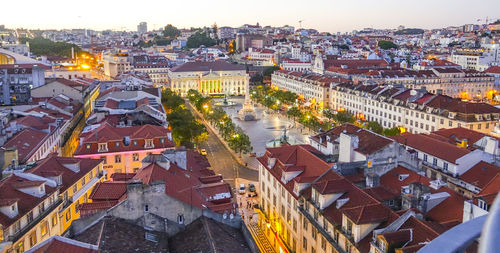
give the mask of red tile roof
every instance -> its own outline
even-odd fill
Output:
[[[483,161],[480,161],[460,176],[460,179],[481,189],[482,189],[490,182],[496,177],[500,176],[500,167]]]
[[[126,194],[127,186],[127,182],[111,182],[107,181],[109,182],[101,182],[97,184],[96,185],[93,189],[89,197],[93,202],[104,201],[104,202],[111,201],[117,201],[121,198]]]
[[[164,181],[166,186],[165,193],[168,195],[181,201],[192,205],[201,209],[207,208],[213,211],[221,213],[225,211],[234,211],[235,205],[232,201],[233,196],[230,186],[224,182],[203,183],[201,178],[214,175],[213,171],[209,170],[208,167],[202,168],[204,166],[199,163],[193,164],[188,162],[187,167],[192,169],[184,170],[174,163],[171,162],[168,169],[156,163],[151,163],[138,171],[132,180],[139,180],[144,184],[149,185],[156,181]],[[187,161],[193,160],[188,155]],[[190,151],[187,153],[194,153],[194,151]]]
[[[103,161],[99,159],[73,158],[71,157],[58,157],[54,152],[46,158],[37,162],[36,166],[26,171],[28,173],[30,173],[44,177],[46,177],[47,173],[60,175],[62,179],[62,183],[60,190],[62,193],[68,188],[81,179],[92,170],[98,166]],[[76,172],[65,166],[69,164],[74,165],[76,163],[80,171]],[[98,176],[96,172],[93,176]]]
[[[391,211],[386,207],[383,204],[377,203],[374,204],[357,206],[352,208],[344,209],[343,212],[346,216],[356,224],[361,224],[374,223],[383,221],[387,220]]]
[[[492,66],[490,67],[483,72],[495,74],[500,74],[500,66]]]
[[[30,250],[26,251],[26,253],[69,253],[67,252],[76,253],[99,253],[98,246],[85,243],[73,240],[68,238],[57,236],[53,236],[48,239],[40,243]]]
[[[433,138],[428,135],[422,134],[417,134],[405,133],[398,136],[391,137],[395,140],[401,144],[412,148],[431,155],[439,158],[451,163],[456,164],[456,160],[466,155],[472,151],[464,149],[452,144]]]
[[[333,142],[340,137],[341,133],[344,133],[357,136],[359,140],[358,146],[355,150],[360,153],[365,155],[369,155],[382,149],[393,142],[393,140],[374,133],[349,123],[346,123],[319,134],[311,137],[314,141],[319,142],[321,138],[322,140],[321,144],[325,146],[327,145],[327,136],[329,136],[331,142]]]
[[[24,163],[37,151],[39,146],[43,143],[49,134],[41,131],[27,128],[21,131],[7,141],[2,147],[8,148],[15,147],[18,151],[18,155],[19,163]]]
[[[4,228],[9,226],[22,217],[37,206],[46,199],[58,189],[55,187],[51,187],[45,184],[45,195],[39,198],[29,194],[20,191],[19,187],[25,186],[32,185],[32,181],[15,175],[10,175],[0,181],[0,200],[6,199],[10,201],[17,198],[18,214],[12,218],[8,217],[2,213],[0,213],[0,223]],[[41,184],[37,181],[35,181],[36,186]]]
[[[145,150],[145,139],[153,139],[154,148],[170,148],[176,146],[172,141],[168,139],[168,134],[170,130],[161,126],[149,125],[122,127],[113,127],[106,122],[101,124],[98,128],[91,131],[82,133],[79,138],[84,138],[75,152],[75,155],[80,155],[101,153],[120,152],[138,150]],[[98,152],[98,143],[108,143],[108,152]],[[130,142],[127,146],[123,141],[125,136],[130,137]],[[136,146],[133,141],[138,141]],[[86,148],[88,143],[91,148]],[[119,146],[115,146],[118,141]],[[162,138],[164,143],[161,142]]]
[[[284,168],[286,168],[285,164],[289,165],[291,164],[303,167],[303,171],[296,177],[285,184],[284,186],[295,198],[299,197],[293,192],[294,184],[297,183],[311,182],[329,169],[331,165],[313,154],[316,153],[321,153],[309,145],[295,145],[293,146],[284,146],[276,148],[267,148],[265,154],[257,159],[265,168],[269,170],[272,175],[281,183],[281,177]],[[269,169],[267,159],[270,158],[276,158],[277,160],[274,167],[270,168]]]
[[[472,145],[484,137],[489,135],[466,128],[460,127],[456,127],[458,128],[440,129],[431,133],[430,136],[438,136],[444,138],[449,142],[453,144],[457,144],[459,142],[463,140],[467,140],[469,145]],[[489,137],[495,138],[500,140],[500,138],[499,138],[491,136]]]

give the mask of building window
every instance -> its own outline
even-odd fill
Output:
[[[183,224],[184,222],[184,218],[182,214],[178,214],[177,220],[179,224]]]
[[[132,160],[135,161],[139,161],[139,154],[137,153],[133,153],[132,156]]]
[[[20,220],[19,219],[14,225],[14,231],[16,234],[19,230],[20,232],[21,226]]]
[[[312,237],[315,241],[317,238],[317,229],[313,226],[312,225],[311,235],[312,233]]]
[[[15,247],[15,251],[13,252],[20,253],[24,252],[24,242],[22,242],[18,243]]]
[[[145,205],[144,210],[145,212],[149,212],[149,206],[147,205]]]
[[[437,158],[433,158],[433,165],[436,166],[437,164]]]
[[[27,219],[28,223],[31,223],[33,220],[33,211],[30,211],[27,215]]]
[[[37,242],[37,240],[36,231],[35,231],[31,233],[29,237],[30,247],[34,247]]]
[[[115,163],[121,163],[121,155],[115,155]]]
[[[66,213],[65,217],[67,222],[71,220],[71,211],[69,208],[68,211]]]
[[[39,207],[39,213],[42,214],[45,210],[45,203],[43,202],[42,201]]]
[[[145,148],[152,148],[154,147],[153,140],[154,139],[146,139],[145,142]]]
[[[444,170],[448,170],[448,163],[444,162],[443,166]]]
[[[107,143],[99,143],[98,146],[98,152],[104,152],[108,151],[107,147]]]
[[[428,159],[428,155],[426,154],[423,155],[423,159],[426,163]]]
[[[73,186],[73,190],[72,188],[73,192],[73,195],[75,195],[77,191],[77,185],[76,182]]]
[[[47,221],[44,221],[41,226],[41,235],[42,237],[46,235],[48,231],[48,225]]]
[[[306,232],[308,229],[308,222],[306,217],[304,215],[303,220],[303,228]]]
[[[106,156],[101,156],[100,159],[103,160],[103,164],[107,164],[107,161]]]
[[[321,248],[324,252],[326,249],[326,241],[324,237],[321,237]]]
[[[85,176],[81,179],[81,183],[82,187],[86,184],[86,177]]]
[[[347,220],[346,229],[348,233],[348,234],[352,234],[352,229],[353,223],[349,220]]]
[[[80,205],[79,200],[76,200],[75,205],[75,213],[78,213],[79,211],[79,203]]]
[[[303,239],[303,248],[307,253],[307,240],[304,236]]]
[[[293,229],[296,233],[297,231],[297,221],[294,217],[293,219],[293,223],[292,221]]]

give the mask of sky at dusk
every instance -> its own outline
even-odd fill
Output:
[[[247,23],[254,24],[258,22],[262,25],[281,26],[286,24],[299,28],[299,20],[303,20],[302,28],[316,28],[321,32],[346,32],[367,27],[380,28],[395,28],[400,25],[418,28],[439,28],[474,23],[484,23],[485,18],[500,19],[500,0],[420,0],[416,1],[398,0],[277,0],[272,1],[266,0],[241,1],[235,0],[191,0],[187,1],[159,0],[119,0],[86,0],[82,1],[52,0],[26,0],[24,1],[7,1],[1,3],[0,25],[4,25],[8,28],[58,29],[69,28],[88,28],[98,30],[110,29],[123,30],[135,30],[138,23],[145,20],[148,24],[148,29],[158,28],[170,23],[180,28],[210,26],[215,23],[219,26],[228,26],[237,27]]]

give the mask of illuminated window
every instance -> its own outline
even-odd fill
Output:
[[[54,214],[52,217],[52,225],[54,228],[55,224],[56,226],[58,222],[57,218],[57,214]]]
[[[137,153],[133,153],[132,157],[133,161],[139,161],[139,154]]]
[[[41,235],[42,237],[46,235],[48,231],[48,224],[45,220],[41,225]]]
[[[37,242],[36,231],[35,231],[31,233],[29,237],[30,247],[34,247]]]

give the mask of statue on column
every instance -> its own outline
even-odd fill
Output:
[[[250,93],[249,87],[249,83],[247,80],[245,90],[245,100],[242,108],[238,113],[238,117],[242,120],[246,121],[250,121],[257,120],[256,114],[252,102],[251,102],[249,93]]]

